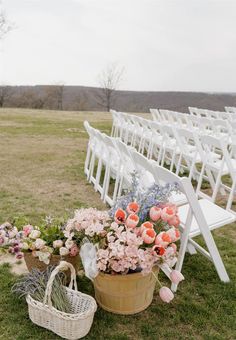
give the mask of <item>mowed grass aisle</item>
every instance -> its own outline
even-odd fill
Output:
[[[99,208],[106,208],[101,202],[98,194],[94,192],[93,187],[86,182],[83,172],[83,167],[86,151],[87,136],[83,127],[83,122],[86,118],[91,124],[109,134],[111,127],[111,116],[107,113],[93,113],[7,109],[0,109],[0,223],[17,216],[26,215],[35,225],[46,215],[58,217],[71,212],[76,208],[83,206],[93,206]],[[228,284],[222,284],[210,262],[200,255],[191,256],[187,255],[184,264],[183,274],[187,278],[180,286],[175,299],[170,305],[162,303],[156,293],[152,304],[147,310],[135,316],[119,316],[108,313],[98,308],[92,329],[86,339],[111,339],[115,340],[138,339],[236,339],[236,268],[235,264],[236,256],[236,225],[232,224],[214,232],[214,236],[232,281]],[[32,324],[28,317],[26,303],[11,294],[11,288],[17,277],[10,273],[10,267],[6,265],[0,265],[0,339],[8,340],[43,339],[60,339],[51,333]],[[79,278],[78,284],[81,291],[93,294],[93,288],[91,282],[85,278]]]

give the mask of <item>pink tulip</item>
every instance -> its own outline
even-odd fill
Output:
[[[156,206],[153,206],[150,210],[149,214],[151,219],[151,220],[155,222],[159,220],[161,216],[162,209]]]
[[[154,230],[155,229],[149,228],[147,230],[147,228],[143,231],[142,236],[142,238],[144,242],[144,243],[149,244],[153,243],[155,241],[156,233]]]
[[[166,247],[170,242],[171,244],[171,237],[166,233],[168,232],[162,232],[157,235],[155,240],[155,244],[162,247]]]
[[[148,221],[146,222],[141,225],[140,232],[142,233],[144,230],[149,229],[153,229],[153,224],[150,222]]]
[[[177,242],[175,241],[179,240],[180,236],[180,234],[179,230],[174,227],[170,229],[166,232],[168,234],[171,239],[171,242]]]
[[[137,202],[132,202],[128,204],[127,209],[126,209],[129,214],[136,214],[139,210],[140,208]]]
[[[154,245],[152,248],[152,251],[159,256],[163,256],[165,253],[165,248],[157,246],[158,245]]]
[[[130,214],[126,220],[126,225],[128,228],[132,228],[132,229],[136,227],[138,225],[139,221],[139,217],[135,214]]]
[[[173,219],[176,214],[176,207],[174,206],[166,206],[166,207],[162,209],[161,215],[161,219],[165,222],[169,222],[172,218]]]
[[[124,224],[127,216],[125,211],[121,209],[118,209],[115,213],[114,219],[117,224]]]
[[[173,283],[176,284],[177,284],[183,280],[184,280],[184,277],[181,272],[177,271],[178,270],[173,270],[170,274],[170,278]]]
[[[159,292],[159,295],[162,301],[167,302],[165,303],[169,303],[172,299],[173,301],[174,295],[171,290],[167,287],[164,286],[163,288],[162,286]]]
[[[174,216],[173,217],[169,219],[168,224],[175,227],[178,227],[180,223],[180,220],[178,216],[176,215]]]
[[[173,243],[169,245],[171,246],[169,247],[172,247],[174,251],[175,254],[177,250],[177,247],[175,243]]]

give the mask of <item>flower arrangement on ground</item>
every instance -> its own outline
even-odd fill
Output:
[[[104,211],[102,212],[92,208],[86,209],[81,209],[76,211],[73,219],[69,220],[65,228],[65,235],[70,239],[77,242],[81,248],[81,258],[89,277],[92,278],[96,276],[99,271],[108,274],[127,274],[138,272],[145,274],[154,273],[152,267],[166,265],[173,267],[177,260],[177,247],[175,243],[180,239],[178,210],[174,204],[169,203],[169,197],[177,188],[176,184],[163,186],[153,185],[145,191],[139,189],[137,178],[134,175],[132,190],[126,195],[121,197],[115,206],[108,212]],[[163,286],[160,290],[160,296],[162,300],[169,302],[174,298],[173,294],[170,289]],[[184,279],[183,275],[176,271],[172,271],[171,275],[171,279],[174,283],[178,283]],[[85,237],[88,242],[83,245],[81,242]],[[91,244],[95,245],[96,253],[91,245]]]
[[[7,222],[1,225],[0,226],[0,246],[5,249],[10,253],[15,255],[17,259],[21,259],[24,255],[24,252],[31,253],[33,257],[37,258],[47,265],[50,263],[50,258],[54,255],[59,255],[62,257],[68,256],[75,257],[79,251],[78,247],[75,242],[65,236],[64,231],[64,224],[54,221],[50,218],[48,218],[39,226],[32,226],[31,224],[27,224],[20,227],[17,227],[12,224]]]

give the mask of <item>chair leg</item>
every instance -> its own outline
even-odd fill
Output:
[[[95,184],[95,191],[98,191],[98,188],[100,181],[102,169],[102,161],[103,160],[99,159],[97,171],[96,175]]]

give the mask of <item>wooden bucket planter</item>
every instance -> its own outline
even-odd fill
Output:
[[[134,314],[138,313],[146,309],[151,303],[153,299],[153,295],[156,283],[156,280],[153,274],[144,275],[141,273],[135,273],[124,275],[115,275],[105,274],[100,272],[94,281],[95,297],[98,303],[103,309],[116,314],[121,314],[125,315]],[[158,268],[153,269],[156,276],[158,273]]]
[[[77,273],[80,267],[80,256],[78,255],[74,257],[72,257],[68,255],[63,257],[63,258],[59,255],[51,255],[50,259],[50,263],[48,265],[38,259],[38,257],[34,257],[31,252],[25,252],[24,255],[24,259],[28,270],[30,271],[34,268],[36,268],[42,271],[46,270],[46,269],[49,265],[53,265],[55,266],[59,265],[60,261],[63,260],[68,262],[72,264],[74,267]],[[70,272],[69,270],[65,272],[69,283],[70,276]]]

